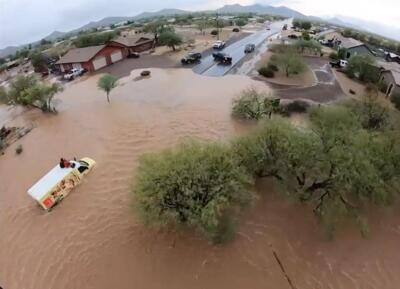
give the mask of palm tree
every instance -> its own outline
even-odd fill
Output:
[[[99,88],[105,91],[107,95],[107,100],[110,104],[109,94],[113,88],[115,88],[117,84],[117,77],[114,76],[110,74],[105,74],[99,79],[98,84],[98,88]]]

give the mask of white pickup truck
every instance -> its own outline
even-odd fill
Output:
[[[72,69],[68,72],[65,74],[64,75],[64,79],[69,81],[74,79],[75,77],[83,75],[85,71],[83,68],[74,68]]]
[[[225,47],[226,43],[223,41],[219,40],[217,41],[213,44],[213,48],[216,49],[223,49]]]

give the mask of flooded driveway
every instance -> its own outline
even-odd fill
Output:
[[[254,81],[245,76],[231,75],[221,78],[204,77],[183,69],[151,69],[152,77],[144,79],[138,78],[139,71],[134,71],[130,76],[120,79],[119,84],[111,93],[111,104],[107,103],[105,93],[97,89],[98,75],[71,84],[57,97],[60,111],[58,115],[45,115],[36,111],[23,116],[37,125],[33,131],[7,150],[6,154],[0,158],[0,285],[5,289],[128,289],[203,288],[236,289],[248,288],[255,289],[347,289],[351,288],[386,289],[397,289],[400,282],[400,252],[397,247],[400,242],[400,209],[389,212],[383,211],[370,215],[371,237],[364,241],[353,226],[342,227],[334,241],[327,241],[310,210],[287,199],[275,191],[273,184],[267,181],[258,183],[256,187],[261,196],[254,206],[243,214],[236,239],[225,245],[214,246],[192,231],[156,230],[144,227],[136,218],[130,205],[129,190],[140,156],[146,152],[153,152],[173,146],[188,138],[227,141],[239,133],[243,133],[243,124],[231,120],[231,102],[241,90],[252,86],[268,90],[265,83]],[[97,166],[77,188],[57,207],[50,213],[43,212],[27,194],[26,190],[58,162],[60,157],[91,157],[97,161]],[[13,151],[18,144],[23,144],[24,152],[17,157]]]

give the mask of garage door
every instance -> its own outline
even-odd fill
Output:
[[[106,58],[104,56],[93,60],[94,71],[95,70],[97,70],[103,67],[107,66]]]
[[[117,51],[111,54],[111,60],[113,63],[118,61],[122,59],[122,51],[120,50],[118,51]]]

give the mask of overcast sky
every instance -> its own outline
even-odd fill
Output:
[[[336,0],[332,1],[320,0],[148,0],[142,1],[132,0],[5,0],[0,0],[0,48],[11,45],[19,45],[39,40],[54,31],[68,31],[79,27],[91,21],[100,19],[109,16],[133,16],[144,11],[154,11],[164,8],[178,8],[191,10],[214,9],[227,4],[252,4],[256,3],[269,4],[276,6],[284,5],[297,10],[307,15],[321,16],[338,14],[382,23],[393,27],[400,28],[400,0]]]

